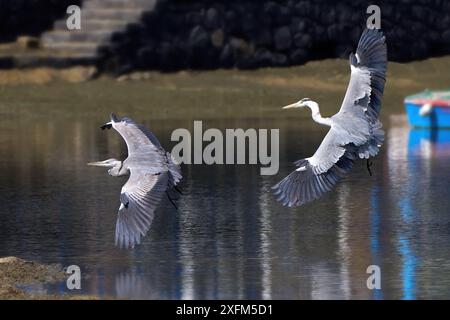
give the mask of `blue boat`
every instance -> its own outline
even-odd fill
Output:
[[[410,124],[415,127],[428,128],[450,128],[450,90],[436,91],[426,90],[417,94],[412,95],[405,97],[405,106]]]

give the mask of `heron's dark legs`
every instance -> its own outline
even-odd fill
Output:
[[[180,189],[176,186],[173,187],[175,191],[176,190],[180,195],[184,195],[183,194]]]
[[[374,164],[372,163],[368,158],[366,163],[367,169],[368,171],[370,176],[372,176],[371,166]]]
[[[175,208],[176,209],[178,210],[178,208],[173,200],[170,196],[168,191],[166,191],[166,193],[167,197]]]

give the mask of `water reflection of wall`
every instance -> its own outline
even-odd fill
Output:
[[[42,122],[17,121],[16,125],[23,135],[1,135],[0,151],[2,155],[0,195],[4,208],[1,213],[9,217],[0,224],[0,248],[2,254],[25,253],[22,257],[64,264],[79,264],[92,275],[82,283],[85,291],[106,296],[117,294],[123,296],[161,299],[226,298],[411,298],[419,297],[422,289],[441,284],[434,275],[423,270],[422,265],[434,263],[421,258],[425,253],[434,259],[450,258],[434,249],[436,242],[445,248],[447,218],[445,182],[435,176],[445,176],[448,151],[446,135],[417,132],[394,126],[388,130],[386,149],[375,160],[375,175],[369,178],[363,162],[358,163],[349,177],[317,203],[293,209],[283,208],[274,201],[270,187],[279,177],[260,177],[258,166],[184,166],[183,196],[177,212],[166,200],[160,207],[149,234],[141,246],[132,251],[121,251],[114,248],[113,237],[119,191],[125,179],[112,179],[102,170],[92,170],[84,165],[87,161],[126,155],[126,148],[116,133],[98,131],[97,124],[80,121]],[[295,131],[282,135],[280,176],[292,168],[289,160],[297,158],[299,151],[287,146],[305,147],[300,153],[307,154],[323,136],[312,134],[313,139]],[[367,290],[365,270],[372,263],[382,267],[382,292]],[[163,127],[153,126],[155,132],[167,145],[170,124],[164,123]],[[66,291],[62,284],[58,291]],[[434,242],[433,246],[428,245],[431,238]]]

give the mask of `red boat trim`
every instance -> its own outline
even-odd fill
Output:
[[[434,107],[450,107],[450,101],[446,100],[442,100],[424,99],[410,99],[412,100],[407,99],[406,98],[405,103],[409,103],[417,105],[419,107],[420,107],[425,104],[430,104]]]

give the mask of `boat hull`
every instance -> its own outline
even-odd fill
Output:
[[[450,128],[450,107],[444,106],[433,106],[430,113],[426,115],[422,116],[418,113],[423,104],[418,104],[407,102],[406,101],[405,106],[406,110],[409,121],[412,126],[421,128]]]

